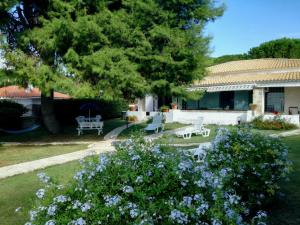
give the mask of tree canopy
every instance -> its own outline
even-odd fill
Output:
[[[251,48],[247,53],[241,54],[226,55],[218,57],[212,59],[212,63],[213,65],[227,62],[231,61],[248,59],[271,58],[300,58],[300,39],[284,38],[280,39],[272,40],[271,41],[265,42],[256,47]]]
[[[5,0],[0,3],[0,13],[1,17],[0,26],[1,31],[7,35],[8,46],[5,50],[8,67],[15,69],[11,73],[47,92],[58,87],[67,89],[73,96],[113,99],[121,98],[130,99],[141,96],[147,93],[154,93],[162,95],[186,95],[184,87],[196,79],[200,79],[205,73],[205,68],[208,62],[209,44],[209,38],[203,35],[202,31],[206,23],[213,20],[222,15],[224,6],[217,6],[213,0],[174,0],[170,1],[156,0],[51,0],[46,1],[36,0]]]
[[[248,53],[249,58],[255,59],[256,58],[300,58],[300,39],[282,38],[283,39],[279,39],[270,41],[263,43],[257,47],[251,48]]]
[[[212,59],[212,64],[214,65],[224,63],[229,61],[233,61],[240,60],[248,59],[248,55],[246,54],[233,54],[231,55],[225,55],[218,57]]]

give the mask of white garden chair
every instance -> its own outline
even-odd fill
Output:
[[[157,115],[153,117],[153,119],[152,123],[148,124],[148,126],[143,130],[148,131],[154,131],[156,133],[160,132],[159,131],[160,128],[162,132],[163,128],[164,129],[162,121],[163,119],[161,115]]]
[[[175,135],[178,137],[182,137],[184,139],[190,139],[192,135],[194,128],[195,127],[187,127],[182,129],[181,129],[176,132]]]
[[[193,134],[198,135],[202,135],[204,137],[208,137],[210,134],[210,129],[204,127],[203,123],[204,119],[203,117],[199,117],[195,123],[191,126],[180,130],[175,133],[177,137],[183,137],[185,139],[190,139],[192,135]]]

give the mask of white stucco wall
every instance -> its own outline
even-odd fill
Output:
[[[247,112],[245,111],[216,111],[188,110],[170,110],[170,112],[168,113],[166,122],[173,122],[188,123],[192,123],[198,119],[199,117],[203,117],[204,119],[204,124],[210,124],[229,125],[233,125],[238,124],[238,121],[247,121]]]
[[[257,105],[257,107],[255,111],[256,115],[262,115],[265,111],[265,93],[264,88],[254,88],[253,91],[253,104]]]
[[[285,102],[284,106],[284,110],[285,114],[289,114],[289,107],[298,107],[299,111],[300,109],[300,87],[286,87],[284,91],[285,95],[284,96]]]
[[[154,111],[154,100],[153,96],[149,95],[148,94],[145,98],[145,110],[146,112],[150,112]]]
[[[136,117],[138,120],[139,121],[145,120],[146,118],[146,112],[144,111],[127,111],[126,116],[136,116]]]

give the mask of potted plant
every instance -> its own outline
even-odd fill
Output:
[[[138,118],[137,117],[133,115],[134,116],[129,116],[128,115],[127,120],[129,123],[133,123],[138,121]]]
[[[255,111],[257,108],[257,104],[249,104],[250,109],[253,111]]]
[[[169,112],[169,106],[164,105],[160,107],[161,112]]]
[[[132,111],[136,111],[136,105],[134,104],[129,104],[129,110]]]
[[[171,105],[173,110],[176,110],[178,108],[177,103],[172,103]]]

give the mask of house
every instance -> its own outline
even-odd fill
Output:
[[[169,111],[166,116],[168,122],[182,122],[195,119],[200,116],[204,117],[205,123],[216,124],[236,124],[243,121],[251,121],[254,117],[261,116],[265,118],[270,118],[278,114],[283,118],[299,126],[300,95],[300,59],[280,59],[262,59],[244,60],[228,62],[212,66],[208,68],[208,74],[204,79],[195,82],[189,87],[189,91],[202,90],[206,93],[198,100],[191,100],[185,101],[180,98],[173,98],[173,102],[177,104],[178,109]],[[149,115],[156,114],[153,112],[145,112],[141,109],[147,108],[142,105],[139,112],[131,112],[139,115],[138,119],[142,119]],[[139,101],[145,103],[145,101]]]
[[[41,91],[37,88],[32,87],[24,88],[17,86],[8,86],[0,88],[0,100],[4,99],[14,101],[25,106],[29,111],[23,116],[31,116],[33,115],[35,111],[39,111],[40,106],[41,102]],[[62,93],[56,92],[54,92],[54,99],[69,99],[72,98],[68,95]]]

